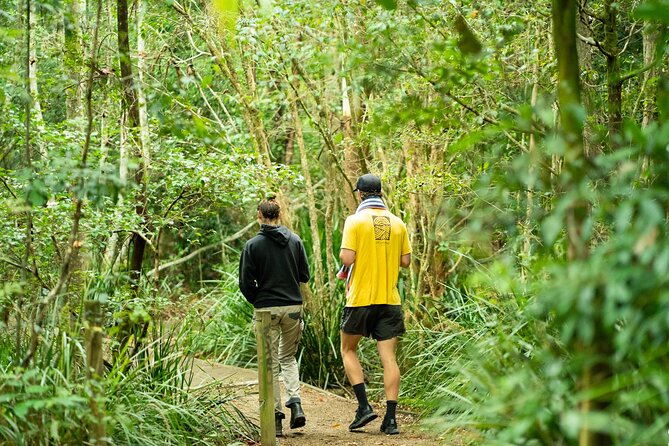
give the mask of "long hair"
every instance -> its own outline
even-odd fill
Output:
[[[279,217],[281,209],[279,204],[276,200],[276,194],[267,194],[266,198],[260,201],[257,208],[260,212],[264,219],[271,221],[277,220]]]

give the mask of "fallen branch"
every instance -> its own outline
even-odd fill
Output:
[[[236,233],[215,243],[202,247],[190,253],[184,257],[177,259],[161,265],[147,273],[148,276],[152,276],[156,273],[188,261],[202,253],[219,246],[223,243],[227,243],[239,239],[250,229],[258,223],[253,221]]]

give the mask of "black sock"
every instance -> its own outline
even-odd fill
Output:
[[[360,383],[353,386],[353,389],[360,408],[366,408],[369,404],[368,402],[364,383]]]
[[[389,420],[391,419],[395,419],[396,415],[396,411],[397,401],[389,400],[387,402],[387,408],[385,416],[385,419]]]

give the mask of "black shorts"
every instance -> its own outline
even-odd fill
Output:
[[[387,340],[401,335],[405,333],[404,316],[400,305],[384,305],[386,304],[357,307],[345,307],[343,311],[340,328],[344,333],[354,335],[370,336],[377,341]]]

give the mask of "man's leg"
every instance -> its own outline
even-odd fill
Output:
[[[344,367],[350,384],[354,386],[361,383],[364,383],[364,374],[357,355],[357,347],[359,342],[362,337],[361,335],[353,335],[340,332],[341,338],[341,351]]]
[[[301,336],[302,330],[301,306],[286,307],[285,314],[282,315],[280,324],[281,330],[281,338],[278,350],[278,358],[288,398],[288,404],[295,402],[300,402],[300,386],[298,365],[295,357]]]
[[[400,373],[396,358],[396,350],[398,341],[397,337],[386,340],[376,342],[384,372],[384,389],[387,400],[391,400],[396,401],[399,393],[400,379]]]
[[[341,339],[341,351],[344,367],[349,381],[352,385],[358,402],[358,409],[354,421],[350,424],[349,429],[357,429],[365,425],[377,417],[368,402],[364,382],[364,374],[357,355],[357,347],[362,336],[347,334],[340,331]]]
[[[303,328],[302,317],[302,310],[301,306],[287,306],[281,319],[281,339],[279,347],[278,357],[284,382],[288,398],[286,406],[291,409],[291,415],[290,428],[296,428],[304,426],[306,422],[306,418],[301,406],[299,373],[298,366],[295,355],[297,351]]]
[[[387,402],[387,410],[381,428],[382,431],[388,434],[399,434],[396,421],[396,408],[399,391],[400,381],[400,373],[396,358],[396,351],[398,338],[395,337],[388,340],[378,341],[377,346],[384,371],[384,386]]]
[[[270,352],[272,363],[273,388],[275,408],[275,412],[282,412],[280,378],[279,349],[281,334],[279,323],[279,316],[273,310],[272,315],[272,319],[270,329]]]

